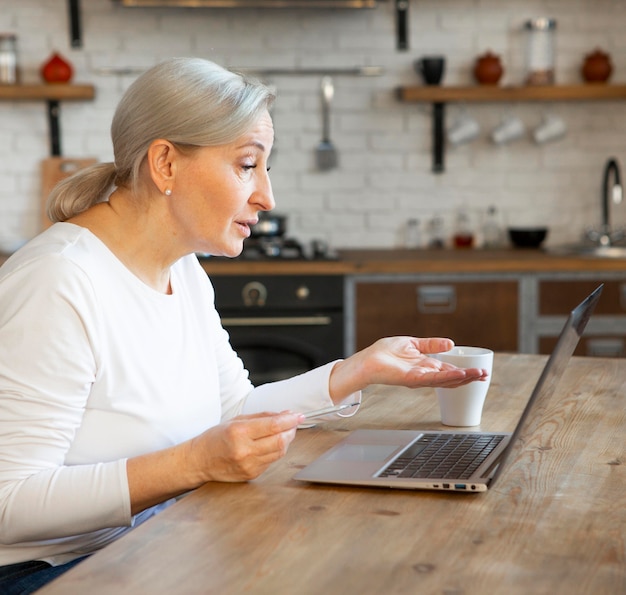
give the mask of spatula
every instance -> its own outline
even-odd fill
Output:
[[[318,169],[323,170],[328,170],[337,167],[338,161],[337,151],[330,139],[330,107],[334,94],[334,87],[332,77],[328,76],[323,76],[321,84],[322,125],[322,139],[316,149],[316,156]]]

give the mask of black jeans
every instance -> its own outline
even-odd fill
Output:
[[[82,561],[86,557],[82,557],[62,565],[54,566],[42,561],[31,561],[4,566],[0,566],[0,594],[5,595],[28,595],[34,592]]]

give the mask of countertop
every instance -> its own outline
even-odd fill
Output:
[[[356,249],[339,251],[337,260],[322,260],[262,261],[215,259],[210,258],[202,259],[202,265],[209,274],[235,275],[242,274],[308,274],[312,275],[331,274],[399,274],[422,273],[506,273],[561,272],[626,272],[626,259],[597,258],[571,255],[559,255],[537,249],[511,249],[493,250],[471,249],[414,250],[398,249]]]
[[[338,251],[336,260],[255,260],[211,258],[200,258],[202,265],[208,274],[231,275],[263,274],[290,275],[296,274],[310,275],[386,274],[436,273],[507,273],[574,272],[626,272],[626,259],[555,254],[539,249],[510,249],[494,250],[472,249],[409,250],[405,249],[353,249]],[[10,255],[0,253],[0,266]]]

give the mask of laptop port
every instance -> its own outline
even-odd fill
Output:
[[[461,490],[465,490],[466,488],[466,484],[457,483],[456,485],[455,483],[455,489]]]
[[[448,483],[443,483],[442,486],[444,489],[448,489],[450,488],[450,484]]]

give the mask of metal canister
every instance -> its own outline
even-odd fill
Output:
[[[0,33],[0,84],[16,84],[18,80],[17,51],[16,35],[9,33]]]

